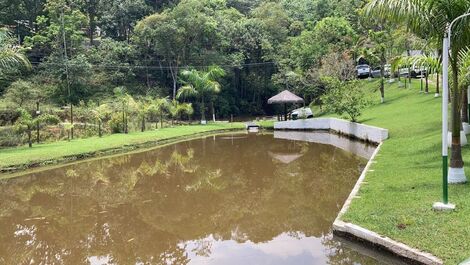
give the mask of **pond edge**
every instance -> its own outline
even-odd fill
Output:
[[[5,179],[10,178],[10,173],[13,177],[14,173],[19,173],[27,170],[40,168],[42,167],[58,165],[64,165],[79,161],[95,158],[100,158],[120,154],[126,154],[141,149],[146,149],[159,147],[163,145],[176,143],[180,141],[188,140],[211,135],[229,132],[243,131],[243,129],[237,128],[229,128],[225,129],[221,129],[179,136],[133,144],[129,145],[125,145],[113,148],[104,149],[100,150],[72,155],[46,160],[32,161],[28,163],[8,166],[0,168],[0,179]]]
[[[413,264],[439,265],[443,264],[443,261],[433,255],[411,247],[405,244],[398,242],[352,223],[345,222],[341,220],[342,216],[346,213],[350,206],[353,199],[357,197],[359,191],[371,166],[375,162],[374,160],[381,148],[382,144],[381,142],[374,152],[355,185],[333,224],[333,233],[338,236],[363,243],[371,247],[387,252],[408,263]]]

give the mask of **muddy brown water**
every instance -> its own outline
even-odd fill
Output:
[[[371,264],[394,263],[370,250],[364,250],[332,236],[331,227],[334,220],[367,162],[366,156],[374,151],[373,147],[358,143],[335,146],[323,144],[334,135],[324,134],[300,133],[288,134],[226,134],[183,142],[143,152],[73,164],[26,174],[12,179],[0,181],[0,264],[234,264]]]

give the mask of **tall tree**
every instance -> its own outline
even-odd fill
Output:
[[[178,98],[186,96],[195,96],[199,98],[200,102],[201,120],[206,122],[206,118],[205,114],[206,110],[205,105],[206,99],[211,95],[220,92],[220,84],[216,81],[225,75],[225,71],[221,68],[216,66],[212,66],[205,71],[191,70],[187,70],[183,71],[181,75],[185,83],[185,84],[180,90],[178,94]]]

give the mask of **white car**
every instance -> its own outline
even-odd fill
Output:
[[[356,68],[357,76],[358,78],[362,78],[369,77],[370,75],[371,69],[369,65],[363,64],[361,65],[357,65]]]
[[[300,119],[304,119],[313,118],[313,114],[312,110],[308,107],[303,107],[305,108],[300,108],[292,111],[291,114],[292,119],[295,120]]]

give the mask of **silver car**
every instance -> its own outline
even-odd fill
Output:
[[[363,64],[361,65],[357,65],[356,67],[357,77],[360,78],[366,78],[370,76],[371,69],[369,65]]]

